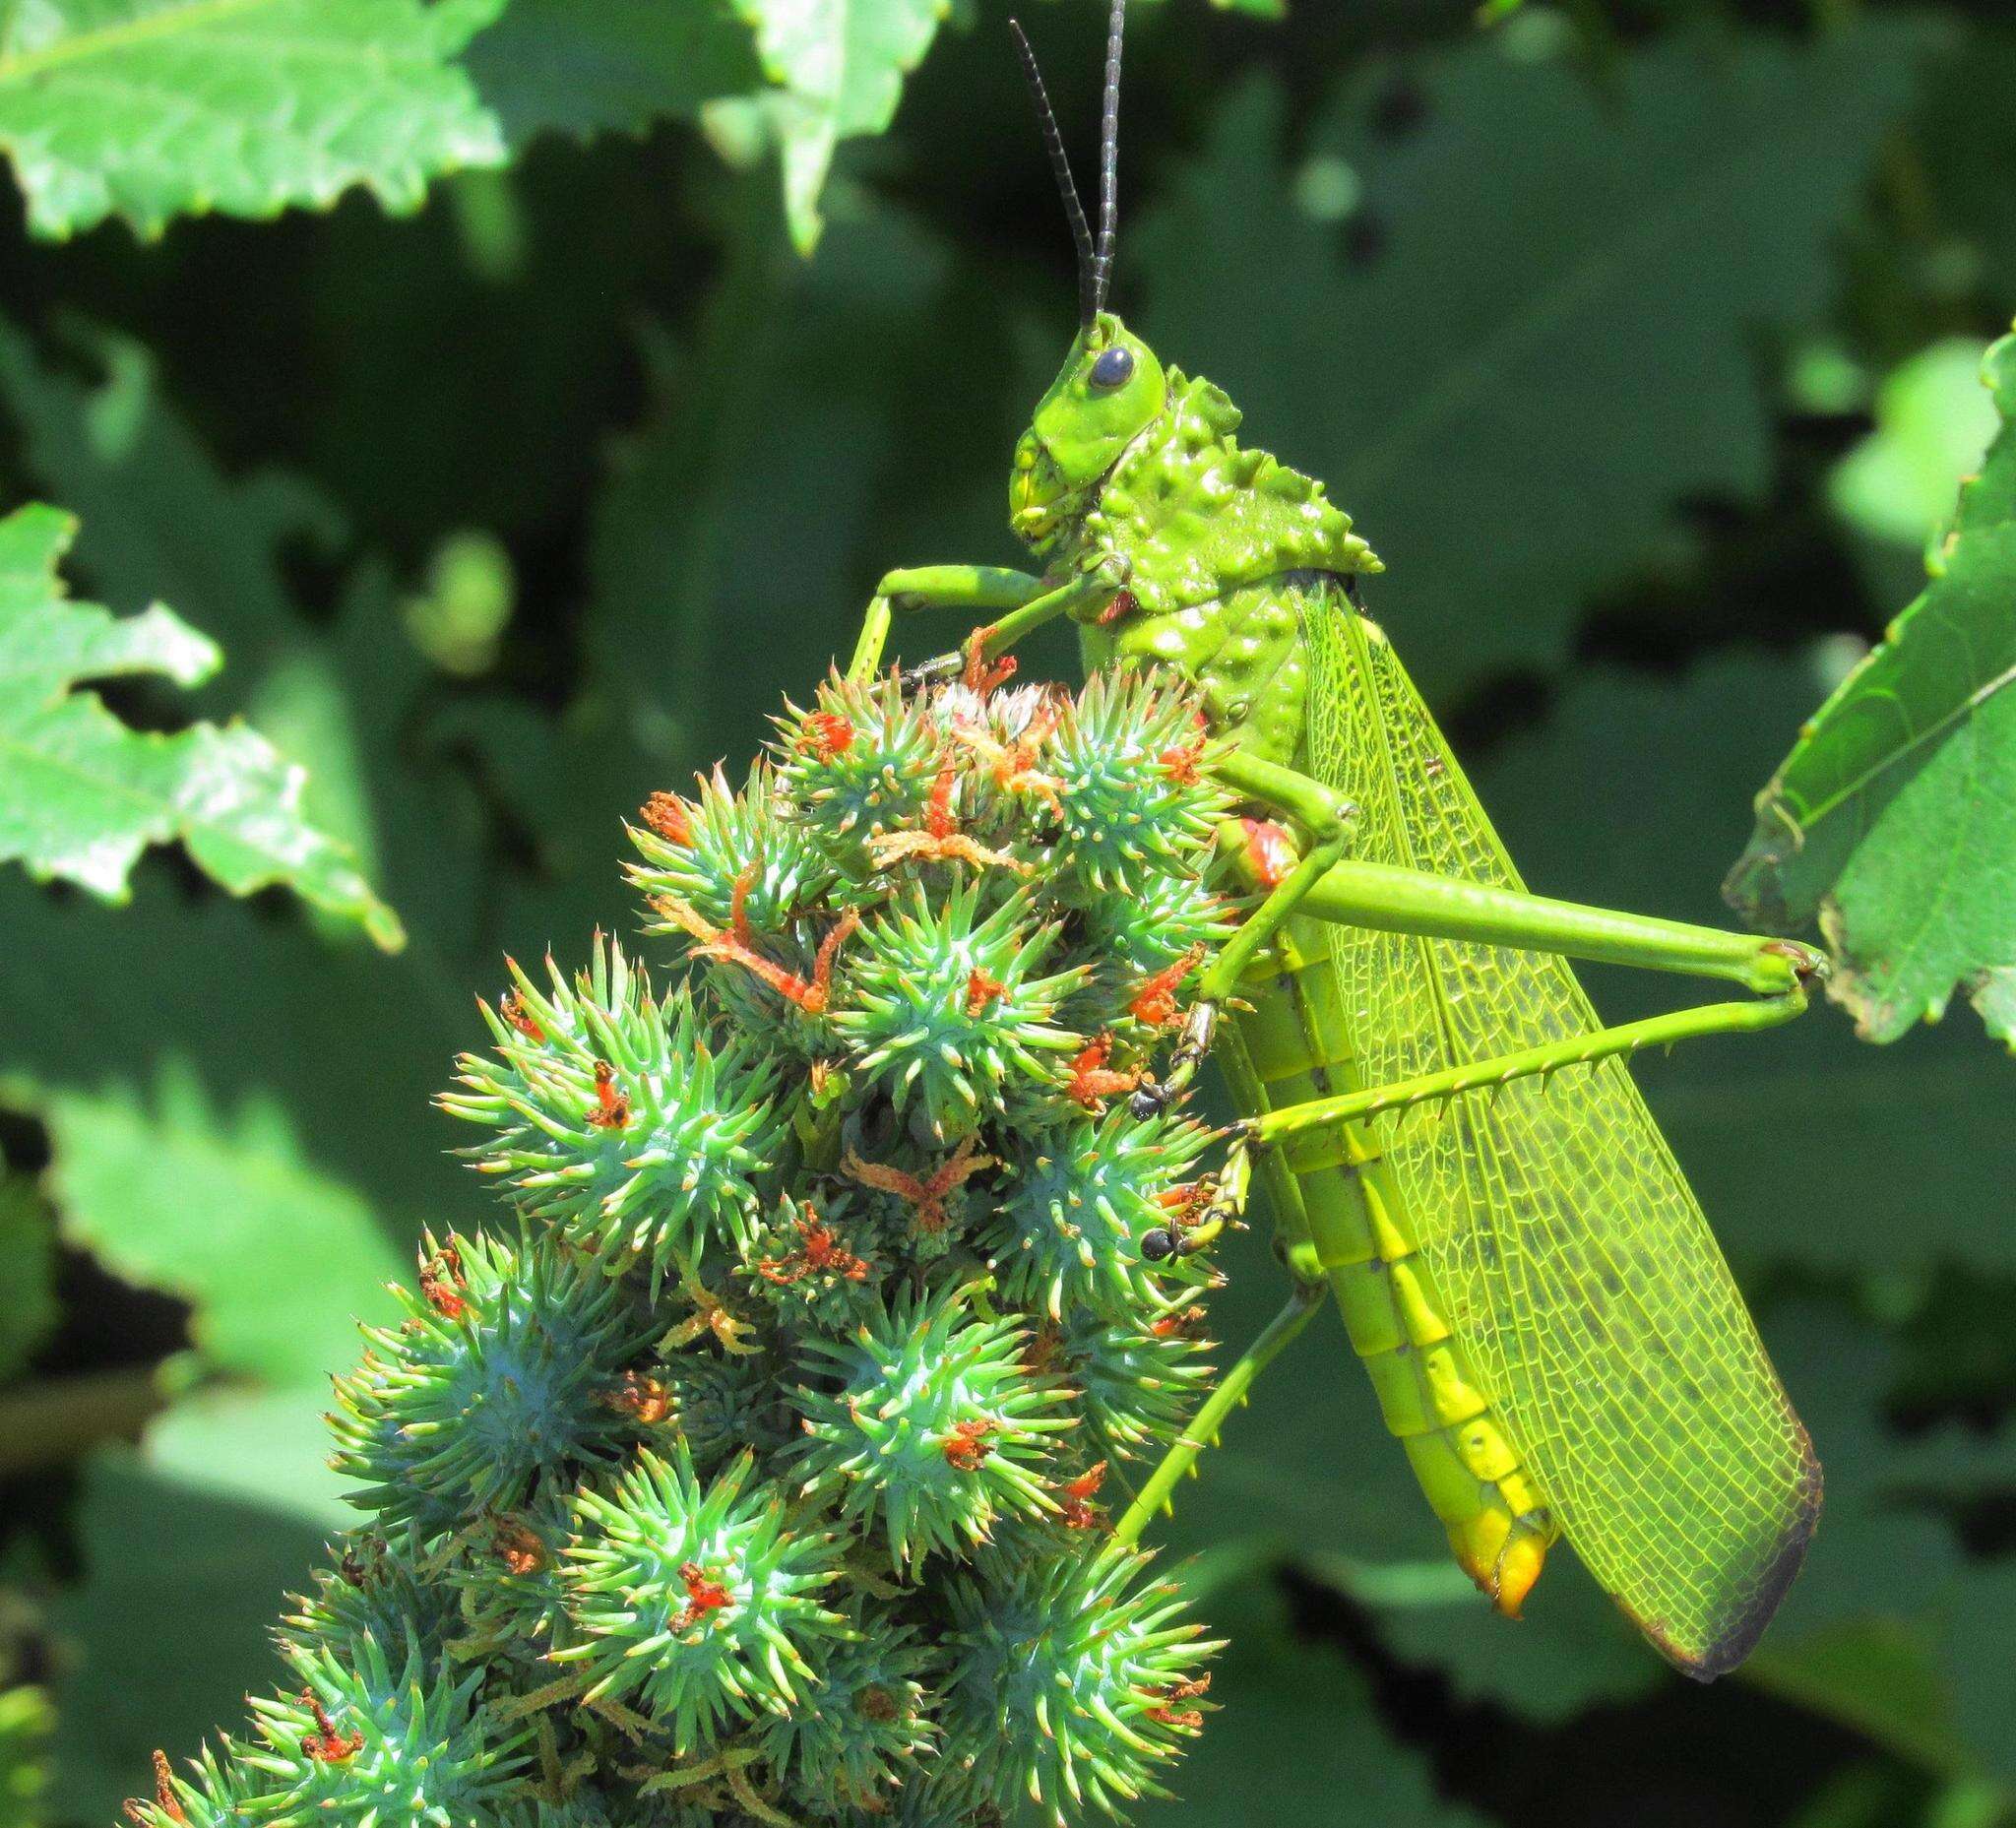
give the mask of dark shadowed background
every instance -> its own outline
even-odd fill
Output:
[[[161,599],[225,652],[213,683],[107,688],[138,727],[241,715],[307,770],[309,813],[352,845],[410,937],[397,956],[279,889],[232,901],[171,847],[145,856],[125,907],[0,873],[0,1824],[104,1823],[161,1743],[181,1755],[274,1674],[265,1632],[344,1509],[318,1414],[422,1224],[473,1223],[487,1210],[431,1103],[510,954],[580,962],[596,926],[630,930],[619,823],[649,790],[749,756],[786,691],[804,699],[885,567],[941,559],[1017,562],[1005,526],[1008,454],[1072,332],[1071,251],[995,0],[894,7],[922,21],[854,117],[818,203],[802,181],[788,221],[748,26],[694,0],[328,0],[330,15],[433,22],[464,111],[462,152],[420,151],[409,214],[276,179],[271,221],[193,213],[265,158],[255,129],[200,183],[138,161],[114,215],[174,217],[152,241],[35,172],[50,13],[86,39],[96,7],[0,1],[0,135],[24,180],[0,201],[0,508],[40,499],[79,516],[69,586],[122,613]],[[2005,7],[1580,0],[1480,21],[1459,4],[1140,5],[1124,101],[1117,306],[1166,357],[1229,389],[1251,441],[1325,478],[1389,564],[1369,602],[1451,731],[1528,879],[1542,891],[1714,922],[1758,791],[1822,695],[1919,586],[1922,548],[1993,425],[1978,359],[2016,308],[2016,24]],[[1458,1576],[1334,1324],[1318,1324],[1231,1428],[1169,1531],[1230,1638],[1210,1732],[1150,1822],[1677,1828],[1989,1828],[2016,1783],[2016,1069],[1969,1010],[1878,1048],[1829,1007],[1788,1032],[1710,1042],[1642,1070],[1826,1461],[1830,1502],[1806,1572],[1753,1664],[1709,1691],[1668,1672],[1561,1554],[1518,1626],[1495,1621]],[[1102,5],[1040,0],[1024,8],[1083,175],[1091,162]],[[1218,1325],[1238,1339],[1277,1298],[1260,1237],[1239,1242]],[[1593,975],[1616,1017],[1671,1005],[1675,988]]]

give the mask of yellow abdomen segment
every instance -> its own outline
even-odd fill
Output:
[[[1387,1427],[1401,1442],[1459,1562],[1501,1611],[1514,1616],[1540,1573],[1555,1530],[1544,1495],[1522,1464],[1446,1318],[1447,1307],[1372,1134],[1354,1126],[1299,1137],[1284,1151],[1316,1258],[1336,1294],[1352,1343],[1370,1376]],[[1270,1110],[1360,1087],[1350,1025],[1321,930],[1294,921],[1242,986],[1255,1007],[1238,1019],[1239,1041]]]

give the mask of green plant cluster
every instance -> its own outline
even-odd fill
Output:
[[[486,1015],[495,1050],[466,1057],[445,1108],[484,1132],[465,1153],[513,1210],[496,1232],[423,1238],[416,1289],[338,1390],[336,1465],[367,1519],[282,1630],[291,1691],[255,1701],[252,1737],[224,1743],[131,1811],[143,1828],[180,1823],[492,1824],[1078,1821],[1153,1796],[1204,1722],[1211,1643],[1151,1557],[1113,1532],[1108,1505],[1179,1428],[1206,1380],[1200,1298],[1212,1272],[1180,1244],[1211,1184],[1198,1169],[1205,1133],[1183,1116],[1134,1117],[1124,1096],[1152,1062],[1227,912],[1205,881],[1223,802],[1205,774],[1196,709],[1166,686],[1097,679],[1075,698],[974,679],[914,697],[896,680],[830,684],[780,732],[738,792],[718,772],[690,798],[658,793],[641,813],[631,875],[673,958],[668,988],[600,936],[587,971],[522,972]]]

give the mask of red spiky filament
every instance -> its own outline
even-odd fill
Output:
[[[965,718],[955,721],[952,730],[954,738],[970,747],[988,767],[995,785],[1009,792],[1036,793],[1054,809],[1062,806],[1062,782],[1036,766],[1043,747],[1061,721],[1064,704],[1053,695],[1046,693],[1020,733],[1005,743]]]
[[[544,1030],[532,1015],[520,992],[514,989],[501,996],[498,1007],[500,1015],[513,1030],[536,1044],[542,1044],[546,1039]]]
[[[758,1275],[779,1286],[791,1286],[809,1276],[823,1276],[858,1284],[866,1281],[873,1269],[869,1261],[847,1249],[814,1210],[808,1208],[805,1216],[794,1222],[800,1240],[798,1248],[783,1258],[761,1258],[756,1265]]]
[[[1018,663],[1014,657],[1007,656],[990,662],[985,650],[996,633],[996,625],[988,624],[975,631],[969,640],[963,681],[967,690],[982,701],[1017,672]]]
[[[1141,1084],[1144,1075],[1141,1070],[1123,1071],[1108,1069],[1106,1063],[1114,1047],[1110,1033],[1099,1035],[1077,1053],[1070,1062],[1065,1089],[1068,1097],[1088,1111],[1102,1110],[1107,1099],[1129,1093]]]
[[[698,1563],[687,1561],[678,1566],[677,1573],[687,1595],[686,1605],[676,1618],[672,1628],[676,1632],[687,1631],[713,1613],[733,1604],[733,1596],[727,1587],[710,1577]]]
[[[993,1158],[977,1153],[977,1136],[968,1135],[945,1163],[926,1179],[890,1166],[868,1163],[850,1151],[843,1163],[844,1171],[861,1184],[895,1196],[914,1208],[917,1231],[930,1235],[943,1231],[948,1222],[946,1203],[952,1192],[976,1173],[996,1165]]]
[[[942,751],[922,830],[879,834],[869,841],[869,851],[878,867],[885,870],[911,859],[969,862],[977,867],[1002,867],[1019,874],[1030,874],[1034,866],[1000,851],[987,848],[961,830],[952,805],[960,771],[958,747],[948,742]]]
[[[788,971],[761,953],[746,910],[749,895],[761,866],[752,862],[738,874],[732,890],[730,927],[725,933],[685,903],[673,897],[660,897],[654,905],[661,914],[698,941],[701,954],[738,966],[810,1016],[824,1015],[830,1004],[832,978],[839,950],[859,923],[859,912],[849,908],[821,941],[810,978]]]
[[[154,1807],[160,1815],[177,1822],[186,1820],[185,1812],[174,1793],[172,1770],[165,1751],[158,1748],[151,1753],[155,1788]],[[123,1813],[139,1828],[145,1828],[148,1821],[148,1805],[129,1797],[122,1805]]]
[[[1179,958],[1142,982],[1128,1005],[1130,1015],[1151,1028],[1166,1028],[1175,1022],[1179,1013],[1175,993],[1183,980],[1203,959],[1206,948],[1200,943],[1193,945]]]
[[[1172,1309],[1159,1316],[1149,1324],[1148,1331],[1157,1339],[1197,1339],[1203,1336],[1207,1320],[1206,1310],[1200,1305],[1193,1304],[1180,1309]]]
[[[1200,1698],[1209,1692],[1212,1677],[1206,1673],[1191,1679],[1170,1684],[1153,1692],[1160,1696],[1159,1704],[1148,1711],[1148,1717],[1163,1725],[1189,1731],[1200,1730],[1205,1722],[1202,1710],[1179,1708],[1180,1703]]]
[[[969,1016],[978,1017],[992,1003],[1003,995],[1007,987],[1005,983],[977,966],[969,975],[966,991],[966,1008]]]
[[[606,1406],[630,1417],[644,1426],[657,1426],[671,1418],[674,1405],[671,1391],[662,1379],[634,1368],[623,1372],[615,1387],[604,1393],[600,1399]]]
[[[996,1424],[990,1419],[978,1418],[959,1420],[940,1443],[944,1459],[956,1472],[976,1473],[993,1450],[988,1438],[995,1430]]]

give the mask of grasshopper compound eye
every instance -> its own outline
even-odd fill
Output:
[[[1090,375],[1090,383],[1093,388],[1104,391],[1116,390],[1131,379],[1135,370],[1135,361],[1132,351],[1124,346],[1117,345],[1102,351],[1094,362]]]

